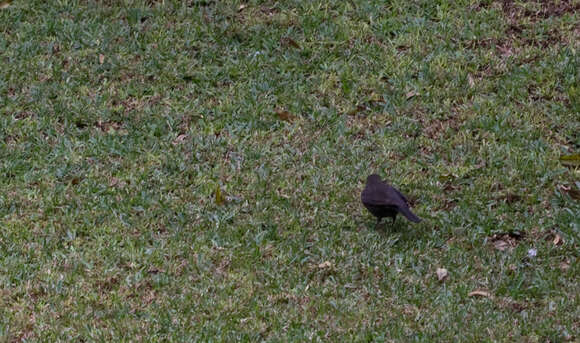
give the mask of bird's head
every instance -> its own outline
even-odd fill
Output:
[[[373,184],[374,183],[380,183],[381,181],[381,179],[379,175],[375,174],[372,174],[367,177],[367,183]]]

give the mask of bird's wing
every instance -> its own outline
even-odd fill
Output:
[[[381,205],[386,206],[397,207],[406,206],[405,198],[400,196],[400,194],[393,187],[386,185],[381,186],[383,187],[377,187],[365,194],[365,201],[371,204],[376,205]]]
[[[399,196],[408,204],[409,204],[409,202],[407,198],[397,189],[393,187],[392,187]]]

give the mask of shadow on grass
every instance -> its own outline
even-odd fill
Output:
[[[376,225],[376,221],[370,221],[365,219],[359,220],[357,227],[376,232],[382,237],[388,240],[397,242],[405,244],[422,239],[426,236],[428,236],[428,225],[424,225],[425,221],[419,224],[414,224],[403,219],[399,218],[394,223],[389,219],[385,219],[378,225]]]

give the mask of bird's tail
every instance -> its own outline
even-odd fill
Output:
[[[417,217],[410,209],[406,208],[403,208],[399,209],[400,214],[401,213],[409,220],[413,222],[418,223],[421,221],[421,218]]]

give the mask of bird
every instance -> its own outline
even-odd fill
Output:
[[[405,196],[398,190],[386,182],[381,180],[380,176],[376,174],[370,174],[367,178],[365,187],[361,194],[361,200],[364,206],[378,219],[375,227],[378,226],[383,217],[391,217],[393,221],[391,222],[394,224],[398,213],[402,214],[410,221],[417,223],[421,221],[421,218],[417,217],[409,208],[409,202]]]

